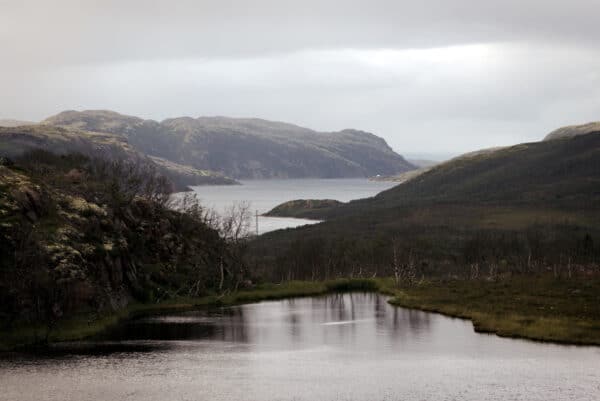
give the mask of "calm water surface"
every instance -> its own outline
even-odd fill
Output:
[[[392,182],[381,182],[364,179],[289,179],[287,180],[256,180],[242,181],[243,185],[227,186],[204,186],[194,187],[195,192],[205,206],[222,211],[236,202],[245,201],[250,202],[252,213],[256,211],[260,214],[265,213],[283,202],[296,199],[333,199],[344,202],[356,199],[370,197],[397,184]],[[285,228],[315,223],[318,221],[302,219],[266,217],[259,216],[259,233]],[[253,217],[251,231],[255,232],[255,222]]]
[[[374,401],[379,400],[600,400],[600,348],[564,346],[513,340],[475,333],[470,322],[421,312],[391,307],[382,295],[354,293],[253,304],[244,306],[142,319],[121,326],[108,335],[106,340],[62,346],[45,356],[19,354],[3,355],[0,359],[0,399],[13,401],[30,400],[203,400],[209,401],[344,400]]]

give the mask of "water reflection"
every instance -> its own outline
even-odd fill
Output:
[[[475,333],[470,322],[422,312],[391,307],[385,297],[375,294],[352,293],[310,298],[294,299],[139,319],[118,327],[97,341],[62,345],[45,354],[6,354],[0,357],[0,400],[22,401],[29,400],[198,400],[202,401],[317,400],[413,400],[436,399],[474,400],[595,400],[600,392],[600,347],[572,347],[505,339]]]
[[[383,340],[379,337],[386,337],[385,342],[387,347],[400,343],[408,336],[426,336],[429,328],[429,314],[417,311],[395,308],[389,305],[386,298],[373,293],[350,293],[348,294],[335,294],[322,297],[294,299],[206,311],[194,311],[176,315],[153,317],[135,320],[118,327],[107,334],[106,338],[111,341],[125,341],[156,340],[165,341],[204,340],[243,343],[256,347],[284,348],[311,347],[317,345],[353,342],[360,338],[362,348],[377,348]]]

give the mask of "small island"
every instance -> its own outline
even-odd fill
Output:
[[[269,217],[285,217],[313,219],[319,219],[319,217],[324,212],[343,205],[345,203],[331,199],[296,199],[298,200],[293,200],[282,203],[263,215]]]

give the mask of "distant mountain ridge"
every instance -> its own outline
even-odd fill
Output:
[[[324,178],[365,177],[394,174],[415,169],[415,167],[391,149],[383,139],[371,133],[349,129],[336,132],[319,132],[291,124],[252,118],[204,117],[197,118],[185,117],[167,119],[160,122],[120,114],[112,111],[101,110],[97,111],[66,111],[45,120],[44,124],[63,126],[98,132],[106,132],[121,135],[135,148],[149,155],[162,158],[199,169],[217,171],[232,177],[242,179],[271,178]]]

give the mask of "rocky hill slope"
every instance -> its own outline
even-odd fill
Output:
[[[32,151],[0,167],[0,329],[27,322],[51,329],[55,322],[78,313],[100,314],[114,312],[133,302],[153,302],[177,296],[195,296],[237,284],[240,278],[235,269],[241,262],[232,262],[234,254],[226,240],[202,218],[202,210],[190,203],[174,209],[169,203],[169,193],[160,177],[135,166],[75,155],[57,155],[42,151]]]
[[[45,124],[71,127],[89,131],[113,133],[123,136],[135,148],[147,154],[201,169],[216,171],[235,178],[292,178],[311,177],[328,178],[351,177],[367,177],[379,174],[390,175],[413,169],[413,165],[392,150],[383,139],[369,133],[355,130],[345,130],[337,132],[318,132],[290,124],[256,119],[213,117],[190,118],[184,117],[169,119],[160,122],[122,115],[111,111],[67,111],[44,120]]]
[[[174,185],[174,190],[184,191],[188,186],[210,184],[235,184],[235,181],[220,174],[183,165],[157,157],[151,158],[136,149],[122,136],[108,133],[91,132],[73,128],[67,128],[48,125],[28,125],[30,126],[6,127],[0,127],[0,156],[13,158],[33,149],[41,149],[60,154],[77,153],[92,157],[102,157],[113,160],[124,160],[151,166],[169,178]]]

